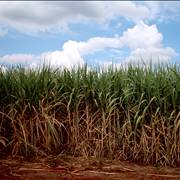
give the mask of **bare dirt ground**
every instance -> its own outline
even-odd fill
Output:
[[[0,180],[61,180],[111,180],[109,179],[116,180],[130,180],[134,179],[141,180],[172,180],[170,179],[176,180],[180,180],[180,167],[175,168],[165,167],[141,166],[134,163],[129,162],[125,161],[107,161],[109,160],[98,161],[92,158],[87,160],[82,158],[67,157],[61,156],[56,157],[52,157],[27,161],[21,157],[7,158],[0,159]]]

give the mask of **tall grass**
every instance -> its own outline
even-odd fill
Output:
[[[98,158],[105,157],[136,161],[145,164],[176,165],[180,165],[180,67],[176,65],[174,66],[159,66],[146,68],[130,67],[126,69],[121,69],[111,68],[104,70],[90,70],[86,67],[73,70],[54,70],[47,67],[38,70],[19,68],[12,68],[4,72],[0,72],[0,151],[8,154],[29,156],[36,155],[43,155],[65,153],[77,156],[94,156]]]

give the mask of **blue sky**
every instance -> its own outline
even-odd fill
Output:
[[[104,65],[114,63],[118,65],[130,63],[148,63],[151,59],[154,63],[165,62],[173,62],[179,59],[180,46],[178,39],[180,28],[180,2],[176,1],[125,1],[74,1],[70,2],[56,1],[53,2],[49,1],[30,2],[26,1],[13,1],[9,2],[5,1],[0,3],[0,65],[5,66],[11,64],[23,64],[29,67],[35,67],[44,61],[50,63],[56,67],[58,66],[73,67],[76,65],[87,63],[93,65],[93,64]]]

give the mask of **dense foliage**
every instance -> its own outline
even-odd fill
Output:
[[[147,164],[175,165],[180,164],[180,67],[177,65],[173,66],[160,66],[144,68],[135,67],[121,68],[112,68],[101,70],[90,70],[86,67],[73,70],[56,70],[46,67],[37,70],[21,68],[12,68],[5,71],[0,71],[0,147],[2,152],[27,156],[66,153],[78,156],[89,156],[127,159]]]

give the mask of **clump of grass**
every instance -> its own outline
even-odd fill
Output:
[[[38,70],[19,68],[12,68],[4,72],[0,71],[0,145],[1,151],[14,155],[18,154],[26,156],[39,155],[58,154],[62,152],[77,156],[94,156],[98,158],[104,157],[126,159],[146,164],[176,165],[180,165],[180,68],[177,64],[176,66],[160,66],[144,68],[134,67],[130,67],[123,69],[110,68],[105,70],[88,70],[86,66],[75,70],[54,70],[48,67],[44,67]]]

